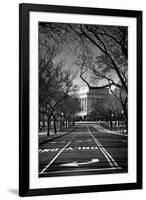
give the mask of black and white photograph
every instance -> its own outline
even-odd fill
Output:
[[[53,22],[46,22],[40,21],[38,25],[38,80],[38,95],[39,101],[38,118],[38,140],[39,144],[38,161],[39,169],[38,174],[39,178],[65,176],[92,175],[106,174],[111,174],[128,173],[128,26],[124,26],[96,24],[61,23]]]
[[[137,189],[142,189],[142,93],[142,11],[96,8],[92,8],[35,4],[20,4],[20,11],[20,99],[19,114],[20,118],[19,122],[20,128],[19,147],[20,151],[19,158],[19,192],[20,196],[48,195],[122,190]]]

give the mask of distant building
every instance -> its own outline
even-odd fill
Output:
[[[90,89],[87,87],[81,87],[78,92],[78,98],[80,99],[81,105],[81,112],[78,113],[78,116],[82,118],[83,120],[87,119],[85,118],[90,115],[94,110],[94,104],[99,102],[97,101],[100,99],[107,99],[109,96],[109,90],[108,88],[98,89]]]

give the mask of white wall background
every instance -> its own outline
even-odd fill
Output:
[[[1,95],[0,100],[0,199],[21,199],[18,196],[18,123],[19,119],[18,112],[18,61],[19,57],[18,44],[19,40],[18,29],[19,25],[18,4],[23,2],[30,3],[57,4],[62,5],[83,6],[90,7],[109,8],[126,9],[144,10],[143,25],[145,25],[146,9],[145,0],[102,0],[98,1],[92,0],[36,0],[29,1],[11,0],[2,0],[0,6],[0,91]],[[64,195],[51,196],[31,197],[28,198],[42,199],[59,200],[72,200],[83,199],[87,200],[91,199],[106,200],[116,199],[120,200],[127,199],[140,199],[142,200],[146,198],[146,182],[145,180],[146,174],[144,171],[144,190],[107,192],[82,194]],[[144,26],[144,33],[143,44],[145,44],[146,26]],[[145,77],[146,73],[146,69],[144,67],[144,86],[146,83]],[[146,166],[146,159],[144,159],[144,170]],[[146,93],[144,93],[144,103],[146,99]],[[143,141],[146,141],[146,137],[144,133]],[[146,145],[144,145],[144,153],[146,150]],[[146,47],[143,52],[143,55],[145,55]],[[146,115],[144,115],[144,123],[146,119]],[[143,128],[145,133],[145,129],[146,127]],[[143,67],[145,63],[145,59],[143,65]],[[144,111],[146,108],[144,105]]]

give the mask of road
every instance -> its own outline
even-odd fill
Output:
[[[39,147],[39,177],[63,176],[78,175],[98,174],[113,173],[126,173],[128,169],[128,136],[112,133],[104,129],[93,123],[83,122],[85,123],[80,123],[76,124],[76,127],[74,131],[66,135],[52,140],[44,144]]]

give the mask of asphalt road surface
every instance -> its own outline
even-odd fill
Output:
[[[128,137],[124,135],[112,133],[100,127],[93,123],[83,122],[85,123],[80,123],[76,124],[76,127],[74,131],[66,135],[52,140],[44,144],[39,147],[39,177],[65,176],[79,175],[115,173],[128,173]]]

